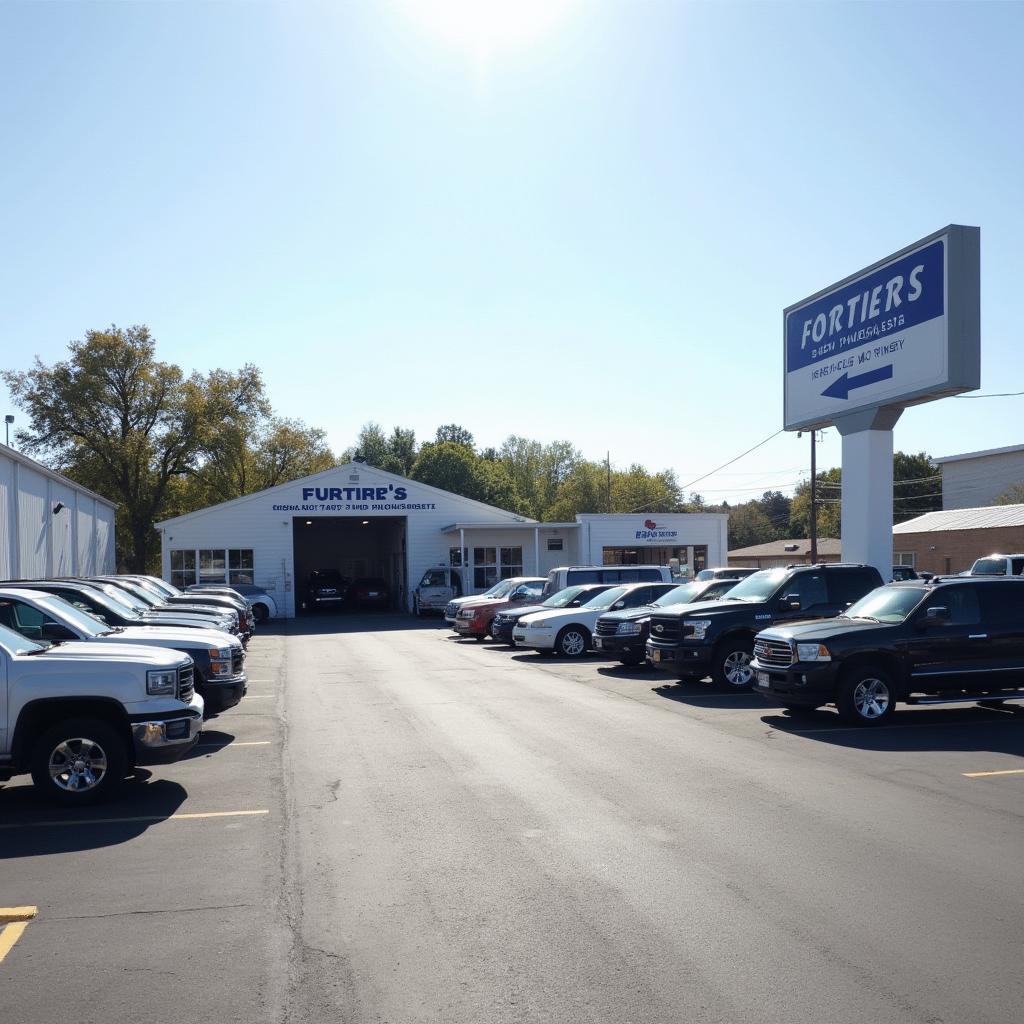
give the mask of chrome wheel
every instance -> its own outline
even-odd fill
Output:
[[[73,793],[82,793],[93,789],[100,785],[107,774],[108,766],[106,753],[100,745],[91,739],[79,737],[64,740],[55,746],[49,755],[48,768],[50,778],[54,785],[63,791]]]
[[[891,702],[891,696],[888,685],[880,679],[873,677],[867,677],[858,682],[853,693],[853,704],[858,714],[866,720],[871,721],[883,718],[889,709]]]
[[[570,629],[561,635],[559,642],[559,650],[565,655],[569,657],[577,657],[585,653],[587,645],[586,639],[581,632],[575,629]]]
[[[753,656],[745,651],[740,650],[728,654],[723,662],[723,676],[730,685],[737,686],[745,686],[750,684],[753,678],[753,671],[750,665]]]

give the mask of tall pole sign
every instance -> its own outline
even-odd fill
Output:
[[[844,560],[873,563],[887,580],[892,574],[892,429],[905,407],[977,388],[980,384],[980,230],[953,224],[784,310],[784,428],[804,431],[835,424],[843,438],[842,541]]]

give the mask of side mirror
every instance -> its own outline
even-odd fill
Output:
[[[612,606],[613,610],[617,610],[622,609],[626,606],[624,601],[618,601]]]
[[[580,607],[582,603],[580,599],[574,599],[567,607]]]
[[[780,602],[780,606],[785,610],[800,611],[802,606],[799,595],[795,594],[788,594],[783,597]]]
[[[53,642],[77,639],[76,635],[68,628],[56,622],[46,622],[41,625],[40,635],[43,640]]]
[[[951,615],[949,609],[944,606],[934,606],[926,609],[925,625],[941,625],[948,624],[951,620]]]

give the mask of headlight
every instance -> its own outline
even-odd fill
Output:
[[[210,657],[211,669],[214,676],[229,676],[231,673],[232,653],[230,648],[222,649],[208,649],[207,653]]]
[[[146,687],[148,695],[175,695],[177,686],[177,672],[173,670],[148,670]]]
[[[707,631],[712,624],[712,620],[689,620],[685,622],[686,631],[683,635],[699,640],[705,639]]]
[[[641,632],[641,627],[640,623],[627,621],[619,624],[616,631],[619,635],[639,635]]]
[[[797,654],[799,662],[826,661],[830,661],[831,657],[828,649],[823,643],[797,643]]]
[[[533,621],[527,624],[528,628],[545,628],[549,626],[549,620],[536,620],[538,621]]]

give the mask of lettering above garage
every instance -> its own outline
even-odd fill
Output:
[[[301,502],[292,504],[274,504],[272,511],[297,512],[343,513],[428,511],[437,509],[435,503],[409,502],[407,488],[403,486],[388,485],[376,487],[302,487]]]

